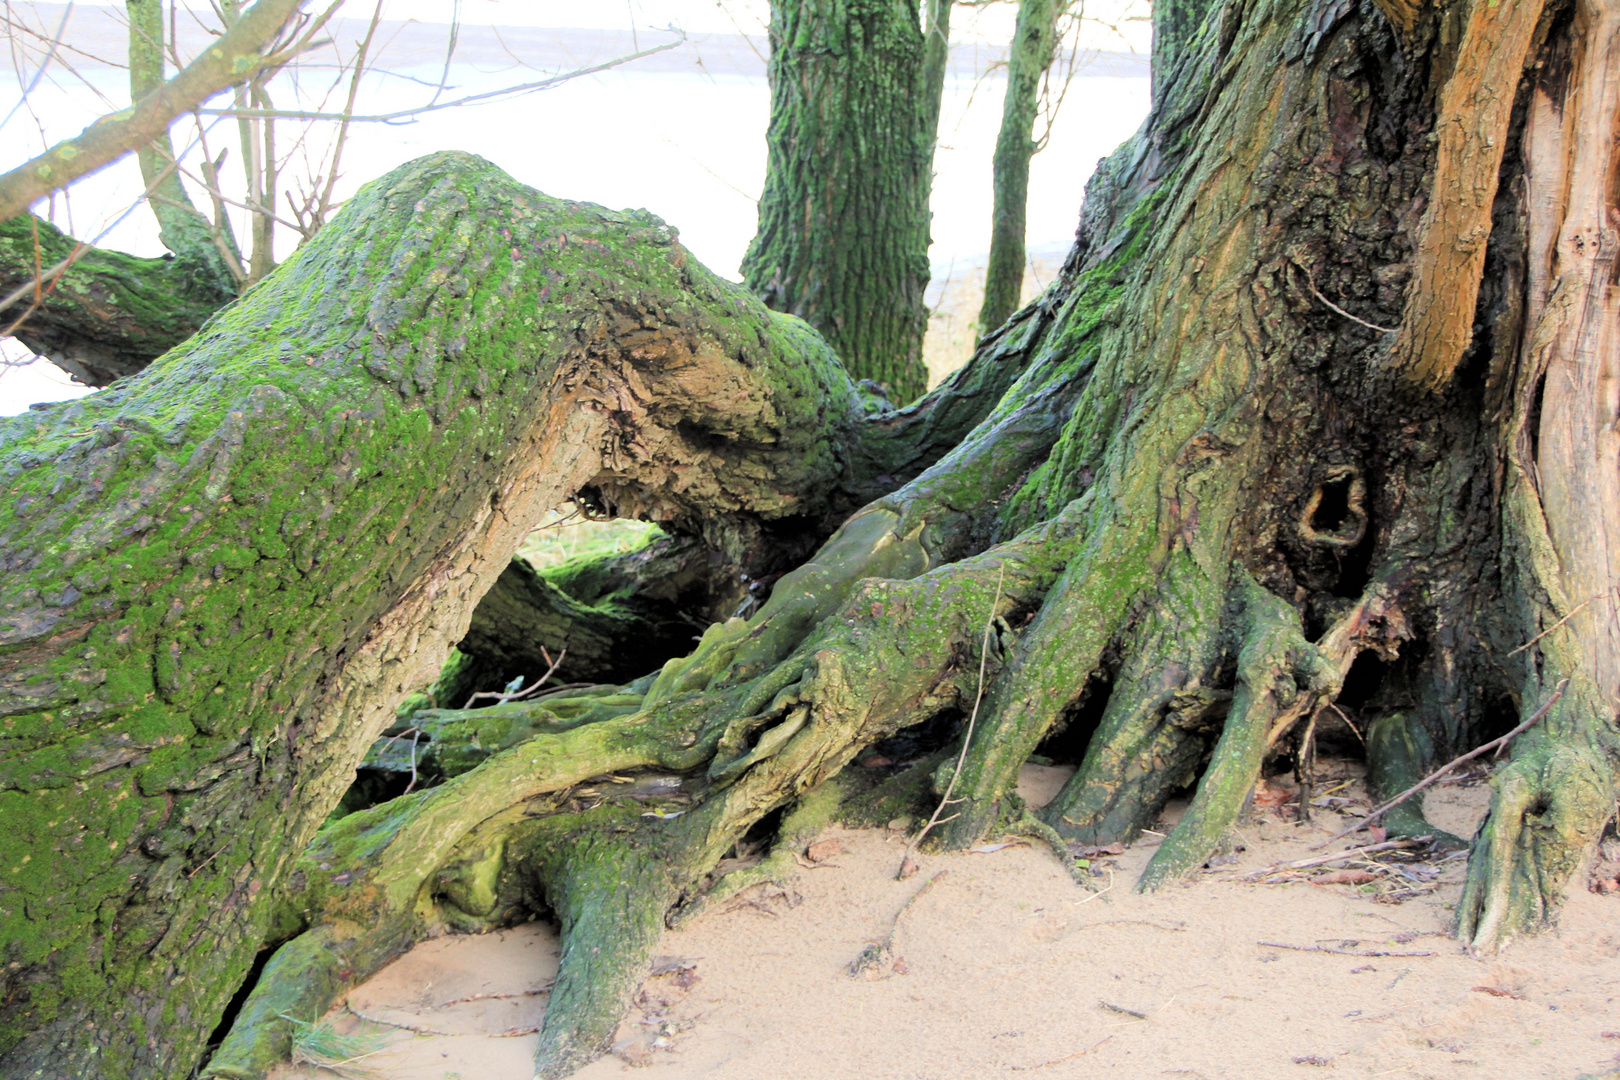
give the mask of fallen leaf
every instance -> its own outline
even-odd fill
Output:
[[[1387,837],[1387,830],[1382,826],[1374,826],[1367,829],[1370,835],[1373,843],[1381,843],[1385,841]]]
[[[892,765],[893,761],[886,757],[879,755],[872,755],[862,759],[859,763],[862,768],[872,769],[886,767]]]
[[[657,976],[694,969],[697,965],[697,960],[671,955],[661,955],[653,958],[650,970],[650,975]]]
[[[1311,883],[1319,885],[1340,884],[1357,885],[1364,884],[1377,880],[1377,875],[1365,870],[1357,869],[1346,869],[1327,873],[1311,879]]]
[[[833,856],[844,853],[846,849],[840,841],[833,839],[827,839],[810,844],[805,853],[812,862],[822,862]]]
[[[972,853],[993,853],[1010,847],[1019,846],[1028,846],[1026,841],[1016,840],[976,846],[968,850]]]
[[[1331,1066],[1333,1063],[1333,1059],[1319,1055],[1311,1055],[1297,1056],[1292,1058],[1293,1064],[1317,1066]]]
[[[1114,842],[1109,844],[1100,846],[1071,846],[1069,850],[1071,854],[1077,857],[1089,858],[1101,855],[1122,855],[1126,851],[1122,843]]]
[[[1269,784],[1262,778],[1256,784],[1254,796],[1254,804],[1259,807],[1268,808],[1274,808],[1279,807],[1295,798],[1297,793]]]
[[[908,856],[903,859],[898,876],[901,880],[905,880],[917,873],[921,866]]]
[[[1510,998],[1516,1000],[1525,1000],[1524,996],[1511,990],[1494,986],[1479,985],[1471,988],[1472,992],[1481,992],[1492,996]]]

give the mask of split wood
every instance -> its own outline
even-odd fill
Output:
[[[1359,950],[1314,945],[1308,946],[1284,943],[1260,941],[1256,943],[1261,946],[1306,952],[1328,953],[1361,957],[1421,957],[1438,955],[1432,951],[1399,951]]]
[[[1351,849],[1332,855],[1320,856],[1287,863],[1279,863],[1254,872],[1240,880],[1255,881],[1275,873],[1312,868],[1384,851],[1417,847],[1432,840],[1432,835],[1413,838],[1382,842]]]
[[[1318,850],[1369,825],[1385,813],[1431,785],[1457,767],[1495,749],[1505,746],[1514,738],[1542,719],[1561,697],[1569,680],[1566,676],[1557,686],[1548,700],[1532,715],[1506,734],[1454,759],[1430,774],[1418,783],[1377,807],[1364,818],[1308,850]]]

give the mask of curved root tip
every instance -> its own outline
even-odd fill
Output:
[[[1613,810],[1614,778],[1602,759],[1591,752],[1568,747],[1538,748],[1519,757],[1498,775],[1492,806],[1475,839],[1463,892],[1458,902],[1456,935],[1478,953],[1494,952],[1516,936],[1536,933],[1550,925],[1568,885],[1577,876]]]

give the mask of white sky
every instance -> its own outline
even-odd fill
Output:
[[[356,125],[345,155],[340,197],[407,160],[436,150],[461,149],[487,156],[520,180],[551,195],[622,207],[646,207],[680,229],[684,245],[714,270],[733,277],[758,221],[755,200],[763,185],[769,92],[763,78],[723,73],[710,52],[703,70],[637,72],[633,67],[609,71],[502,104],[435,112],[403,126]],[[1070,87],[1049,143],[1031,167],[1029,246],[1062,251],[1073,237],[1084,181],[1098,160],[1130,135],[1147,111],[1146,78],[1086,77],[1083,71]],[[963,78],[947,85],[935,163],[931,260],[937,280],[958,273],[988,250],[991,158],[1000,117],[1002,82]],[[616,30],[678,23],[691,34],[733,35],[766,12],[764,0],[623,0],[596,4],[547,0],[460,0],[464,26],[498,18],[501,26],[571,26]],[[128,101],[124,72],[107,67],[75,79],[57,76],[43,80],[27,104],[0,133],[0,169],[11,168],[56,140],[76,133],[114,102]],[[117,249],[159,255],[155,224],[139,198],[142,186],[132,158],[77,183],[66,200],[35,207],[77,235]],[[0,416],[23,411],[29,403],[85,393],[47,362],[0,368]],[[386,109],[426,99],[432,89],[406,79],[413,70],[368,79],[369,107]],[[450,79],[463,93],[498,88],[537,77],[532,69],[482,70],[471,64],[455,64]],[[448,20],[455,0],[385,0],[384,17]],[[959,8],[953,19],[953,41],[973,41],[973,10]],[[0,67],[0,117],[16,99],[18,85],[10,71]],[[368,17],[376,0],[350,0],[343,13]],[[175,129],[175,146],[183,152],[194,131],[184,123]],[[225,121],[215,127],[213,154],[235,125]],[[433,83],[441,73],[436,60],[418,75]],[[5,356],[27,356],[16,341],[5,341]],[[1010,20],[1011,4],[980,16],[980,28],[1001,8]],[[296,160],[283,175],[289,182],[300,173]]]

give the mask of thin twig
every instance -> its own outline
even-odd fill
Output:
[[[420,736],[420,729],[413,729],[410,756],[410,780],[402,795],[409,795],[418,782],[417,759],[417,749]]]
[[[1325,296],[1317,289],[1312,272],[1301,264],[1293,263],[1306,273],[1310,290],[1319,301],[1336,313],[1358,324],[1383,334],[1393,334],[1398,333],[1398,329],[1386,328],[1370,322],[1355,315],[1336,304]]]
[[[1110,1034],[1091,1046],[1064,1056],[1031,1065],[1019,1066],[1011,1066],[1012,1071],[1030,1071],[1066,1061],[1091,1053],[1113,1038],[1115,1034]]]
[[[428,1006],[427,1011],[441,1010],[456,1005],[477,1001],[514,999],[549,994],[553,988],[555,980],[549,980],[542,986],[530,990],[515,992],[477,993]]]
[[[346,1001],[345,1006],[346,1010],[358,1018],[370,1023],[397,1028],[419,1034],[455,1037],[466,1033],[440,1030],[410,1023],[385,1019],[368,1015]],[[540,1025],[530,1026],[479,1036],[485,1038],[503,1038],[520,1037],[540,1032]]]
[[[996,591],[985,626],[981,647],[981,657],[974,703],[964,732],[962,746],[955,768],[939,803],[929,821],[906,847],[896,879],[908,876],[907,867],[911,865],[911,856],[932,828],[941,823],[940,815],[952,801],[951,797],[965,762],[982,700],[991,634],[1003,589],[1005,569],[1005,563],[1000,567]]]
[[[387,113],[364,115],[298,110],[284,110],[236,107],[221,109],[199,109],[203,115],[304,120],[329,120],[359,123],[399,123],[424,113],[463,106],[488,100],[519,96],[545,90],[577,78],[605,71],[624,64],[675,48],[687,40],[686,32],[674,29],[680,37],[665,44],[616,58],[606,62],[563,73],[537,81],[470,95],[450,101],[398,110]]]
[[[1328,702],[1327,705],[1336,713],[1362,744],[1365,748],[1366,740],[1363,735],[1342,709],[1338,706],[1336,702]]]
[[[1261,946],[1305,952],[1314,952],[1363,957],[1421,957],[1438,955],[1432,951],[1402,951],[1398,952],[1370,950],[1358,950],[1315,945],[1307,946],[1275,942],[1261,941],[1256,943]]]
[[[1352,859],[1378,852],[1416,847],[1431,840],[1431,835],[1383,842],[1350,849],[1336,854],[1310,858],[1287,863],[1278,863],[1252,873],[1240,880],[1255,881],[1275,873],[1306,869]]]
[[[1318,850],[1366,826],[1388,811],[1429,786],[1458,766],[1506,744],[1544,717],[1561,697],[1569,680],[1566,676],[1558,685],[1549,699],[1531,716],[1506,734],[1454,759],[1429,775],[1415,785],[1379,806],[1364,818],[1309,850]]]
[[[509,693],[496,691],[484,692],[476,692],[469,697],[462,709],[470,709],[478,700],[494,699],[497,704],[522,700],[536,693],[550,679],[567,655],[567,649],[563,649],[554,661],[548,650],[542,645],[542,655],[549,666],[545,673],[527,688]]]
[[[1532,647],[1538,642],[1561,627],[1591,603],[1608,594],[1604,592],[1595,595],[1578,605],[1562,618],[1524,644],[1514,649],[1507,654],[1509,658]]]

